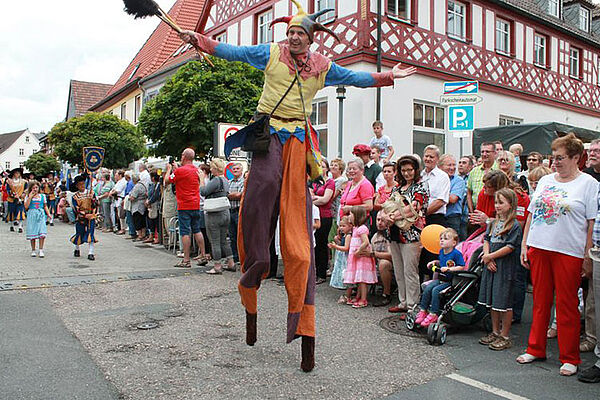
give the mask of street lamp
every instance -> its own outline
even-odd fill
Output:
[[[338,158],[342,159],[343,143],[343,103],[346,96],[346,89],[344,85],[338,85],[336,92],[336,96],[339,102],[338,118]]]

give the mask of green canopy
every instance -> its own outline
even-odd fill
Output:
[[[493,141],[502,141],[505,150],[511,145],[517,143],[521,144],[524,150],[524,154],[535,151],[545,154],[551,154],[551,142],[558,137],[572,132],[585,143],[589,142],[600,137],[600,132],[555,122],[541,123],[519,124],[512,125],[482,128],[475,129],[473,132],[473,152],[477,153],[481,143]]]

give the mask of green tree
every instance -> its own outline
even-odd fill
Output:
[[[105,155],[103,166],[110,168],[124,167],[145,155],[145,139],[132,124],[111,114],[89,113],[82,116],[70,119],[55,125],[48,134],[49,143],[54,147],[55,154],[62,160],[74,165],[83,166],[83,147],[92,146],[97,146],[105,148]]]
[[[27,169],[34,174],[39,177],[44,176],[52,172],[58,171],[61,169],[61,165],[54,156],[42,152],[35,153],[26,160],[24,164]]]
[[[201,62],[191,62],[182,67],[165,85],[157,96],[146,104],[140,116],[139,129],[155,145],[151,151],[157,156],[178,156],[185,147],[193,147],[201,157],[209,153],[213,145],[215,122],[221,122],[246,124],[254,113],[261,91],[264,77],[261,71],[242,63],[214,59],[215,68]]]

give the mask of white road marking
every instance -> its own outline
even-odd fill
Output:
[[[453,373],[446,375],[446,377],[462,383],[496,395],[510,400],[530,400],[525,397],[518,395],[490,385],[484,383],[458,374]]]

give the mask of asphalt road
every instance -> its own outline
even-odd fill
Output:
[[[285,344],[286,298],[284,288],[273,281],[265,281],[259,295],[258,343],[252,348],[244,344],[243,312],[236,289],[237,272],[208,277],[199,268],[187,273],[173,272],[174,257],[160,249],[138,246],[111,234],[100,234],[96,261],[73,260],[67,238],[71,228],[65,225],[51,227],[46,259],[30,259],[27,242],[0,225],[0,311],[0,399],[146,399],[261,398],[312,399],[335,398],[378,399],[443,399],[464,397],[524,399],[598,399],[600,386],[580,384],[576,379],[559,377],[556,341],[550,341],[549,361],[526,366],[519,365],[513,360],[524,349],[531,316],[526,312],[523,323],[513,330],[516,346],[505,352],[494,352],[476,343],[482,332],[475,328],[449,334],[447,345],[437,347],[429,346],[424,338],[392,334],[378,327],[379,321],[388,315],[386,310],[372,307],[358,310],[335,304],[340,292],[322,284],[317,289],[317,332],[316,369],[307,375],[299,370],[300,343]],[[136,327],[143,322],[156,322],[157,329],[141,330]],[[595,357],[590,353],[584,355],[584,365],[590,365]],[[17,280],[28,290],[6,290],[17,287]],[[46,281],[45,289],[31,289]],[[89,268],[73,268],[75,263]]]

